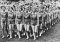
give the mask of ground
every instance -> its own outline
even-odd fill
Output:
[[[47,31],[45,32],[47,33],[45,33],[40,37],[36,40],[31,39],[27,40],[25,38],[17,39],[19,38],[14,39],[10,39],[10,40],[6,38],[2,39],[1,36],[1,29],[0,32],[0,42],[60,42],[60,22],[59,22],[53,27],[51,27],[53,28]]]

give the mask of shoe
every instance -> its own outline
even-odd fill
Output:
[[[16,37],[18,35],[13,35]]]
[[[7,37],[9,36],[8,34]]]
[[[21,34],[24,35],[25,35],[25,33]]]
[[[42,34],[38,35],[41,36],[41,35]]]
[[[18,38],[21,39],[21,37]]]
[[[33,39],[36,40],[36,38]]]
[[[3,39],[5,36],[2,36]]]
[[[44,30],[44,32],[45,32],[45,31]]]
[[[38,34],[36,37],[38,38]]]
[[[53,27],[53,24],[52,25]]]
[[[55,23],[54,22],[54,24],[55,24]]]
[[[28,39],[29,39],[29,37],[25,38]]]
[[[11,39],[13,37],[8,38]]]
[[[33,35],[30,35],[31,38]]]
[[[47,29],[48,31],[48,28]]]

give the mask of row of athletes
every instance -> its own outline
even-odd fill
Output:
[[[46,24],[46,21],[47,21],[47,16],[43,18],[43,15],[40,14],[37,14],[37,13],[29,13],[29,14],[26,13],[26,14],[21,14],[19,13],[19,14],[13,14],[13,13],[10,13],[10,14],[8,12],[3,12],[3,13],[1,13],[1,16],[2,18],[1,18],[1,26],[3,31],[2,31],[2,38],[4,38],[6,33],[7,35],[6,37],[8,37],[8,36],[11,37],[9,39],[11,39],[13,36],[14,33],[13,32],[15,32],[16,34],[15,36],[18,35],[19,38],[21,38],[22,35],[24,34],[24,35],[26,35],[27,38],[26,39],[29,39],[29,37],[32,37],[33,36],[34,37],[34,41],[38,36],[41,36],[41,34],[43,34],[45,32],[45,30],[48,30],[48,28],[47,27],[50,27],[51,23]],[[46,27],[46,26],[48,26]]]

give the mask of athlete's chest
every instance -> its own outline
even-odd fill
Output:
[[[37,16],[35,15],[33,15],[31,16],[32,20],[36,20],[37,18]]]

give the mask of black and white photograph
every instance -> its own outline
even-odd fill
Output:
[[[0,0],[0,42],[60,42],[60,0]]]

